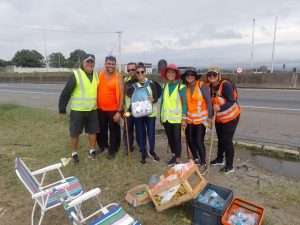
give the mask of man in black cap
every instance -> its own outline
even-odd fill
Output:
[[[67,105],[70,101],[70,127],[69,127],[71,142],[72,153],[72,157],[75,163],[79,162],[78,150],[79,146],[79,136],[82,132],[84,127],[86,133],[88,134],[89,148],[88,154],[90,159],[95,159],[96,155],[96,135],[99,131],[98,122],[98,117],[96,109],[97,101],[97,97],[98,75],[94,70],[95,62],[95,56],[91,54],[87,54],[82,57],[81,62],[80,68],[74,71],[73,75],[69,79],[60,96],[59,101],[59,114],[65,114]]]

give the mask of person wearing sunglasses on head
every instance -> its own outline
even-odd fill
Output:
[[[157,103],[158,99],[161,95],[161,89],[160,85],[156,82],[147,78],[146,77],[146,68],[143,62],[137,64],[136,75],[137,80],[127,91],[127,96],[131,98],[130,110],[133,116],[136,130],[136,136],[137,142],[139,146],[141,154],[141,163],[145,165],[147,156],[150,156],[155,162],[160,160],[159,156],[155,153],[155,127],[157,112]],[[147,148],[147,138],[148,142],[149,148]]]
[[[100,132],[97,135],[97,142],[99,146],[101,152],[108,148],[108,159],[113,159],[118,151],[120,146],[121,136],[121,128],[120,126],[121,114],[123,110],[124,93],[123,80],[120,74],[116,70],[116,58],[113,56],[106,56],[103,70],[99,72],[99,80],[97,100],[99,123]]]
[[[187,110],[186,99],[186,89],[185,85],[181,83],[180,78],[180,72],[175,64],[169,64],[167,67],[161,70],[161,74],[164,84],[161,105],[161,112],[160,114],[161,118],[161,122],[164,127],[172,154],[172,158],[168,161],[168,165],[172,165],[180,162],[181,153],[182,149],[181,142],[181,128],[186,126],[186,114]]]
[[[136,70],[137,64],[134,62],[129,62],[127,65],[127,73],[124,77],[124,104],[124,110],[125,114],[129,109],[130,105],[130,98],[126,95],[127,91],[132,85],[134,83],[137,81],[136,76]],[[127,153],[128,149],[132,152],[134,151],[134,129],[135,125],[134,124],[134,120],[133,116],[130,114],[126,116],[127,124],[127,129],[126,131],[126,126],[124,126],[123,131],[123,140],[125,152]],[[128,133],[128,138],[129,146],[127,146],[127,131]]]
[[[69,79],[62,92],[59,99],[59,114],[66,114],[66,108],[69,101],[70,101],[70,127],[69,127],[71,143],[73,161],[78,164],[79,160],[78,152],[79,146],[79,136],[82,132],[84,128],[88,136],[89,145],[90,149],[88,154],[90,158],[95,159],[96,155],[96,135],[99,131],[98,122],[98,117],[96,109],[97,104],[96,103],[98,80],[98,74],[94,71],[95,61],[95,56],[91,54],[87,54],[82,57],[80,68],[74,71],[73,75]]]
[[[240,107],[237,101],[238,97],[237,90],[234,84],[229,80],[225,79],[221,79],[221,75],[219,67],[210,67],[206,75],[206,78],[211,90],[212,102],[215,115],[215,124],[218,140],[218,150],[216,159],[213,160],[209,163],[212,165],[224,165],[224,152],[225,154],[225,165],[220,171],[228,174],[234,172],[233,163],[234,158],[234,154],[233,137],[240,118]]]
[[[188,145],[191,150],[192,155],[195,163],[200,165],[201,172],[204,172],[206,169],[206,152],[205,148],[204,139],[206,131],[206,127],[211,127],[211,120],[213,112],[209,88],[203,81],[200,81],[200,77],[195,69],[187,69],[182,76],[182,80],[186,85],[187,107],[187,116],[186,120],[187,122],[186,133]]]

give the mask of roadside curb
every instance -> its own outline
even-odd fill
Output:
[[[255,150],[266,153],[273,154],[274,154],[278,156],[284,156],[295,159],[300,159],[300,149],[294,149],[288,148],[285,146],[281,146],[277,145],[277,146],[261,144],[259,143],[254,143],[243,141],[234,141],[234,145],[235,145],[248,148],[249,149]]]

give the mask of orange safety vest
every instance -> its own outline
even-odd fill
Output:
[[[201,92],[200,88],[201,88],[203,83],[200,81],[196,81],[193,93],[191,93],[191,88],[187,87],[186,91],[187,101],[187,119],[186,119],[188,124],[196,124],[194,125],[202,124],[207,125],[208,114],[207,105],[207,104]]]
[[[119,109],[120,99],[120,75],[117,73],[112,74],[110,78],[108,80],[105,76],[104,71],[100,71],[102,72],[99,72],[99,80],[97,98],[97,107],[102,110],[105,111],[116,111]]]
[[[229,108],[223,111],[217,112],[216,115],[216,122],[219,123],[223,123],[221,124],[227,123],[237,118],[240,114],[240,107],[237,102],[238,95],[235,87],[233,87],[233,97],[235,101],[235,103]],[[221,106],[225,104],[226,100],[226,99],[222,97],[223,86],[225,82],[231,82],[227,80],[221,80],[221,82],[219,86],[219,89],[217,90],[216,95],[212,100],[213,105],[219,105]]]

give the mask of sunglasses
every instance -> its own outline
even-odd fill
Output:
[[[128,69],[127,72],[131,72],[136,71],[136,69]]]
[[[144,71],[138,71],[135,73],[140,74],[144,74],[146,72]]]
[[[214,72],[208,72],[207,75],[207,77],[217,77],[218,75],[218,73]]]

